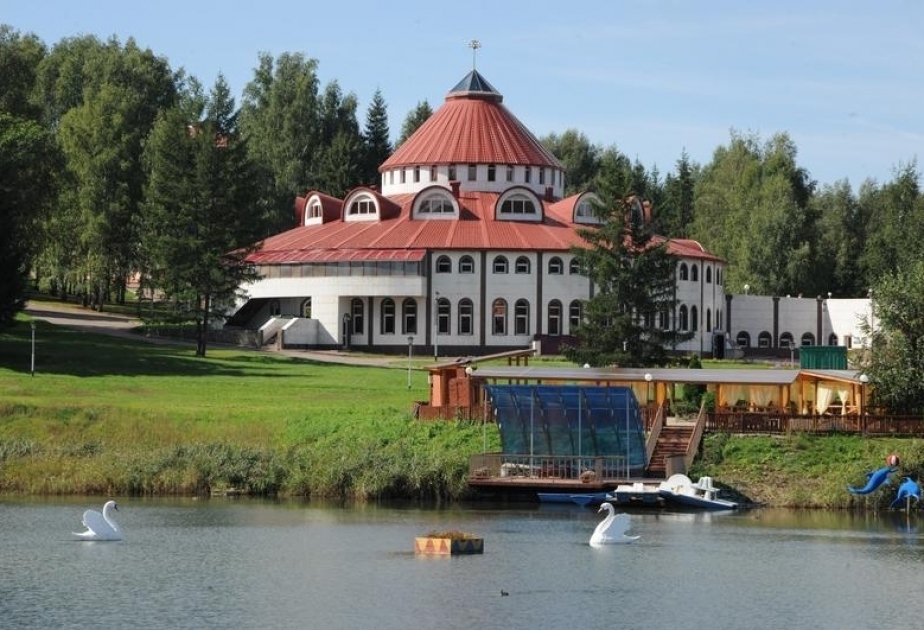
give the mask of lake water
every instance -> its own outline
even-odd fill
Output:
[[[924,540],[922,514],[890,513],[859,514],[762,510],[727,513],[631,512],[637,543],[595,549],[586,544],[600,517],[591,509],[567,506],[407,508],[372,505],[341,507],[311,503],[240,500],[120,500],[118,519],[127,537],[119,543],[73,542],[69,532],[79,531],[83,508],[101,508],[102,499],[0,500],[0,628],[505,628],[618,628],[782,628],[921,628],[924,623]],[[486,539],[484,555],[447,558],[414,556],[413,539],[434,529],[472,532]]]

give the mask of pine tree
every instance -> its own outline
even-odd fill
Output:
[[[428,102],[425,100],[418,103],[415,109],[408,114],[402,126],[401,134],[396,143],[395,148],[399,147],[402,144],[421,127],[434,112]]]
[[[376,185],[379,180],[378,167],[391,156],[392,149],[389,138],[387,106],[380,90],[377,90],[367,111],[365,127],[363,133],[363,171],[361,175],[361,183],[368,185]]]
[[[588,247],[575,249],[574,253],[586,274],[593,282],[596,294],[584,303],[583,319],[576,332],[578,345],[565,348],[565,355],[576,363],[597,366],[647,367],[665,365],[669,362],[668,350],[680,342],[690,338],[692,334],[671,330],[676,301],[674,296],[676,259],[667,252],[667,241],[654,236],[646,219],[644,207],[639,197],[622,197],[609,212],[601,206],[597,212],[605,221],[598,226],[578,230]]]

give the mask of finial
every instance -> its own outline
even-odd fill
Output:
[[[474,39],[467,44],[473,51],[473,71],[476,67],[476,57],[477,51],[481,46],[480,40]]]

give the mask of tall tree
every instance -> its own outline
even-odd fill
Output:
[[[367,111],[365,125],[362,136],[363,140],[363,169],[360,183],[368,185],[376,185],[380,182],[378,168],[391,155],[392,149],[389,137],[387,106],[380,90],[376,91]]]
[[[418,103],[414,110],[408,113],[402,125],[401,133],[395,144],[396,149],[399,147],[425,123],[432,115],[433,111],[427,100]]]
[[[196,322],[197,356],[205,356],[208,333],[213,323],[226,312],[241,285],[256,278],[256,272],[245,260],[247,255],[256,249],[265,229],[251,207],[258,201],[250,182],[255,170],[240,132],[233,100],[224,78],[220,75],[208,99],[204,120],[190,122],[181,108],[162,113],[152,131],[145,155],[149,176],[142,230],[146,258],[154,283],[178,304],[188,304],[187,314]]]
[[[566,168],[567,176],[565,195],[571,195],[586,191],[590,188],[593,180],[599,168],[600,155],[602,151],[600,147],[591,143],[586,135],[574,129],[569,129],[559,136],[553,132],[540,140],[544,147],[550,151],[562,164]]]
[[[842,180],[830,185],[825,185],[811,200],[817,220],[817,254],[813,270],[818,286],[828,287],[828,291],[839,297],[864,297],[870,285],[862,275],[859,263],[859,253],[863,250],[865,242],[864,226],[860,215],[858,202],[847,180]]]
[[[695,215],[695,200],[696,166],[691,163],[689,156],[685,149],[676,164],[676,174],[671,173],[666,176],[664,184],[664,196],[660,203],[655,205],[656,226],[661,234],[673,238],[688,238]]]
[[[898,268],[884,275],[875,288],[876,329],[872,331],[867,321],[865,328],[873,335],[872,350],[865,364],[861,366],[870,377],[875,386],[873,390],[875,403],[899,413],[911,413],[920,414],[924,409],[924,259],[905,262]]]
[[[812,272],[815,253],[814,220],[808,203],[815,186],[805,170],[796,165],[796,148],[786,134],[778,134],[763,144],[757,136],[743,136],[733,132],[729,146],[716,149],[711,163],[705,166],[695,189],[695,215],[691,235],[707,248],[731,263],[726,285],[737,291],[746,283],[756,292],[774,294],[798,293],[814,286]]]
[[[363,141],[356,116],[357,102],[355,95],[351,94],[344,95],[337,81],[331,81],[325,88],[321,101],[321,144],[319,169],[317,179],[318,188],[338,197],[345,195],[349,190],[361,183]]]
[[[44,44],[34,35],[21,35],[8,25],[0,24],[0,84],[3,88],[0,92],[0,110],[19,116],[31,119],[38,119],[41,112],[33,96],[38,67],[47,52]]]
[[[655,236],[646,220],[641,200],[636,197],[622,197],[609,208],[598,208],[598,215],[606,220],[598,226],[578,230],[588,246],[574,250],[575,255],[597,291],[584,305],[583,319],[576,332],[578,344],[564,349],[565,356],[576,363],[597,366],[615,365],[637,367],[666,365],[669,360],[668,351],[678,343],[690,338],[692,334],[671,330],[663,324],[670,321],[676,305],[675,293],[676,259],[668,253],[666,241]]]
[[[0,111],[0,328],[11,325],[17,313],[22,310],[25,302],[28,276],[36,246],[38,220],[42,212],[47,209],[54,192],[54,171],[59,162],[57,149],[50,134],[36,122],[15,117]]]
[[[240,116],[240,125],[253,161],[266,169],[260,185],[261,206],[266,208],[268,230],[275,232],[290,228],[293,220],[293,198],[317,187],[325,145],[322,139],[322,120],[317,72],[318,62],[298,54],[285,53],[275,59],[267,53],[261,55],[252,81],[245,87]]]

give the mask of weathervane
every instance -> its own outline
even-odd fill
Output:
[[[467,44],[473,51],[473,71],[476,67],[476,57],[477,51],[481,46],[480,40],[474,39]]]

